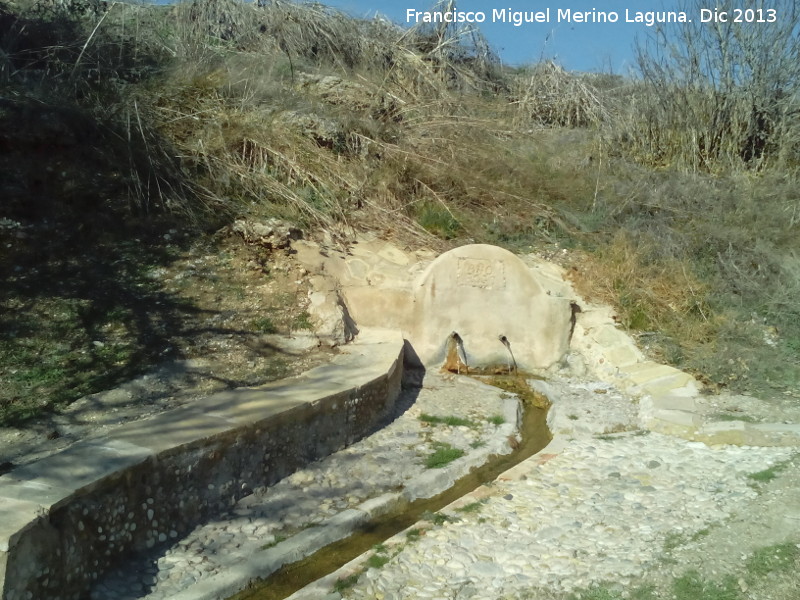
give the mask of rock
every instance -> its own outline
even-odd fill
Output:
[[[270,347],[278,349],[282,352],[291,355],[303,354],[319,346],[320,341],[316,334],[308,332],[295,332],[290,335],[272,334],[268,334],[264,335],[259,338],[262,343]]]
[[[271,250],[288,248],[294,240],[302,239],[303,235],[301,230],[286,222],[276,219],[269,219],[263,223],[243,220],[234,221],[230,231],[240,234],[247,243],[257,244]]]
[[[343,130],[339,122],[333,119],[326,119],[314,114],[301,114],[294,111],[281,115],[281,119],[290,128],[298,131],[321,147],[335,150],[339,150],[347,147],[348,139],[347,133]]]
[[[347,307],[337,291],[314,291],[309,294],[310,305],[309,303],[308,311],[315,323],[315,334],[324,344],[335,346],[350,342],[359,331],[351,317]]]

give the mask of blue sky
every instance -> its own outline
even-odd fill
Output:
[[[670,0],[649,2],[637,0],[579,0],[571,2],[560,0],[457,0],[458,11],[482,11],[487,14],[487,20],[480,28],[506,64],[516,65],[536,62],[542,58],[554,58],[567,69],[627,73],[632,66],[633,55],[632,46],[636,35],[646,35],[649,29],[644,23],[625,23],[625,10],[638,11],[663,10],[671,4]],[[400,24],[406,24],[406,9],[430,10],[435,0],[402,0],[398,2],[385,2],[370,0],[322,0],[323,4],[335,7],[355,16],[372,16],[377,12]],[[490,23],[492,10],[504,8],[517,11],[540,11],[550,7],[551,23],[524,24],[518,27],[508,23]],[[558,8],[582,11],[616,11],[620,17],[618,23],[583,23],[555,22]]]

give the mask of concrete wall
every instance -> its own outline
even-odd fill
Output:
[[[333,363],[308,372],[304,376],[257,388],[233,390],[212,396],[197,405],[177,409],[147,420],[133,423],[104,438],[82,442],[58,454],[0,477],[0,587],[2,600],[41,599],[82,599],[105,571],[130,555],[173,542],[201,523],[220,514],[257,488],[271,485],[311,461],[324,457],[367,435],[391,415],[399,393],[402,367],[403,342],[399,334],[366,332]]]

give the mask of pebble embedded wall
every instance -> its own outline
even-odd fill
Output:
[[[38,516],[24,530],[9,538],[7,552],[0,552],[0,575],[4,575],[2,600],[80,600],[87,597],[94,581],[127,556],[173,542],[201,523],[230,509],[239,499],[272,484],[310,462],[330,454],[367,435],[391,416],[399,393],[402,374],[402,339],[398,356],[387,372],[357,387],[303,403],[265,419],[143,458],[140,462],[97,481],[52,505],[49,511]]]

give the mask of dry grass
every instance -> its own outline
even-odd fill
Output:
[[[515,126],[522,127],[530,123],[547,126],[580,127],[595,127],[607,121],[610,117],[606,100],[587,78],[566,72],[563,68],[548,60],[525,69],[514,78],[512,87],[511,100],[518,110]]]
[[[670,167],[696,172],[724,173],[733,171],[762,170],[766,168],[796,169],[800,163],[800,121],[797,112],[797,99],[787,96],[773,99],[768,110],[759,110],[749,90],[721,91],[708,86],[687,87],[660,82],[656,85],[631,86],[627,110],[622,111],[611,135],[630,156],[643,163],[661,167]]]
[[[719,173],[776,169],[795,172],[800,164],[800,86],[799,39],[797,35],[800,17],[794,0],[777,0],[768,7],[781,17],[754,26],[741,20],[717,27],[695,22],[677,28],[654,28],[636,44],[637,60],[641,79],[633,88],[623,124],[616,132],[622,145],[639,159],[652,164],[686,170]],[[706,5],[699,0],[681,0],[685,10],[695,14]]]
[[[659,241],[650,239],[648,248],[644,240],[637,241],[623,230],[616,234],[611,243],[592,254],[578,253],[578,259],[573,258],[572,277],[579,293],[620,307],[624,326],[628,329],[650,332],[663,330],[678,317],[693,325],[708,323],[711,312],[706,300],[710,288],[688,270],[685,263],[676,259],[667,259],[657,256],[653,247]],[[694,339],[700,339],[709,333],[706,327],[690,335]]]
[[[582,293],[617,305],[622,324],[640,333],[642,342],[655,357],[691,370],[713,385],[765,394],[800,383],[800,365],[797,360],[800,337],[798,304],[792,300],[800,291],[796,274],[798,267],[797,225],[786,218],[796,198],[791,178],[774,174],[755,178],[742,174],[717,177],[636,170],[626,166],[624,172],[615,171],[612,190],[602,189],[595,211],[598,219],[612,233],[604,243],[603,236],[591,236],[592,253],[575,255],[573,274]]]

